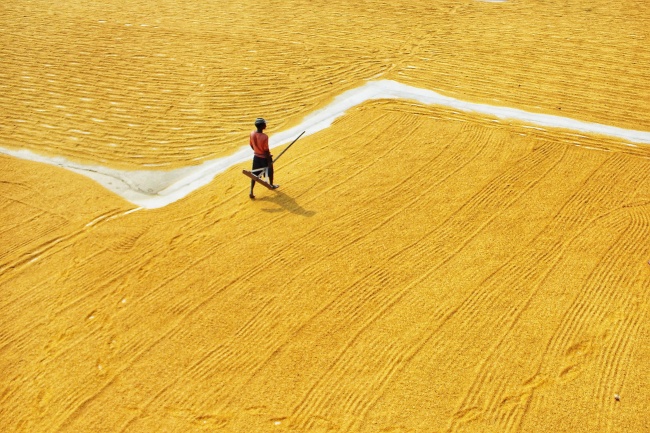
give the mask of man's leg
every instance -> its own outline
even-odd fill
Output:
[[[273,164],[272,160],[269,160],[268,163],[267,173],[269,178],[269,182],[274,189],[278,187],[280,186],[273,183],[274,175],[274,171]]]
[[[253,158],[252,170],[253,174],[257,174],[256,169],[260,168],[260,160],[256,157]],[[249,196],[252,199],[256,198],[255,197],[253,190],[254,190],[255,182],[254,180],[251,180],[251,186]]]

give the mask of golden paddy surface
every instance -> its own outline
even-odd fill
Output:
[[[650,356],[650,148],[593,135],[541,128],[399,100],[379,100],[358,105],[323,132],[302,138],[277,165],[278,193],[256,188],[258,199],[250,202],[242,165],[230,168],[207,186],[164,208],[144,211],[79,175],[59,168],[0,155],[0,426],[7,432],[151,432],[155,431],[312,432],[644,432],[650,430],[648,360]],[[642,1],[382,1],[156,2],[108,0],[95,2],[9,1],[0,5],[0,146],[124,169],[178,168],[230,154],[246,143],[254,117],[267,117],[270,135],[291,127],[341,93],[373,79],[390,79],[463,99],[639,130],[650,130],[650,4]]]

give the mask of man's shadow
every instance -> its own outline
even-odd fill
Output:
[[[278,207],[261,209],[264,211],[272,213],[284,211],[288,211],[295,214],[307,217],[312,217],[316,213],[313,211],[308,211],[298,204],[295,199],[280,191],[276,190],[272,196],[267,196],[256,199],[259,201],[273,203]]]

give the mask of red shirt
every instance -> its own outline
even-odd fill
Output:
[[[268,143],[268,136],[264,133],[253,131],[250,135],[250,145],[254,152],[254,155],[263,158],[267,158],[270,154]]]

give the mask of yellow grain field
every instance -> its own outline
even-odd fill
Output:
[[[255,117],[265,116],[271,136],[300,124],[307,115],[330,104],[336,96],[374,80],[392,80],[462,100],[640,131],[650,131],[650,3],[640,0],[511,0],[503,2],[448,0],[90,1],[6,0],[0,6],[0,322],[0,431],[16,432],[650,432],[650,314],[650,148],[648,144],[568,129],[547,127],[403,99],[369,100],[348,110],[328,128],[300,139],[276,166],[277,192],[256,188],[257,200],[248,199],[247,163],[232,166],[207,185],[164,207],[144,210],[78,173],[6,154],[22,150],[78,163],[124,170],[173,170],[224,157],[245,146]]]

